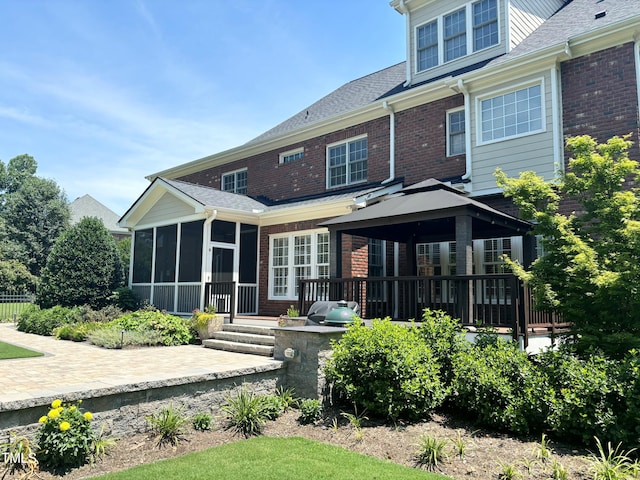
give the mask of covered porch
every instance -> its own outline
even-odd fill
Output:
[[[359,302],[363,319],[389,317],[396,320],[420,319],[424,308],[443,310],[462,321],[467,326],[491,326],[501,329],[510,329],[514,337],[526,336],[536,329],[555,332],[563,326],[554,315],[534,310],[530,293],[515,276],[497,267],[490,272],[483,271],[473,257],[474,241],[511,237],[520,237],[522,247],[518,256],[523,265],[528,266],[536,256],[535,238],[528,234],[531,224],[466,196],[461,192],[433,178],[400,190],[399,194],[378,203],[321,223],[330,231],[331,273],[328,279],[306,279],[300,281],[298,308],[304,313],[315,300],[343,300]],[[395,242],[406,245],[406,268],[408,275],[343,278],[342,273],[343,252],[342,241],[344,235],[349,235]],[[417,246],[452,241],[450,274],[435,275],[419,268],[417,260]]]

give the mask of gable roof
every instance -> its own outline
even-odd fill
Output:
[[[119,234],[127,234],[131,233],[127,229],[123,228],[118,225],[119,216],[107,207],[86,193],[83,197],[79,197],[69,204],[69,208],[71,213],[71,225],[76,224],[86,217],[96,217],[100,219],[109,232]]]

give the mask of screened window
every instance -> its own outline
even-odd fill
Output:
[[[438,65],[439,61],[438,56],[438,30],[437,21],[434,21],[428,24],[418,27],[417,32],[417,50],[418,70],[421,71]]]
[[[201,280],[202,260],[203,234],[203,221],[195,221],[186,223],[181,224],[180,243],[179,272],[179,282],[197,282]]]
[[[151,283],[153,253],[154,233],[153,229],[136,231],[134,236],[133,283]]]
[[[222,190],[224,191],[241,194],[247,194],[247,169],[241,170],[224,174],[222,177]]]
[[[168,225],[170,226],[158,227],[156,230],[156,256],[154,280],[156,283],[171,282],[175,282],[176,257],[177,235],[177,225]]]
[[[458,110],[447,113],[447,138],[448,156],[452,156],[464,154],[466,150],[465,123],[465,110]]]
[[[272,237],[270,251],[270,275],[271,281],[270,294],[271,298],[278,298],[295,299],[298,294],[298,280],[312,277],[329,278],[329,234],[325,232],[307,232],[282,236]]]
[[[328,176],[328,187],[336,187],[366,181],[367,177],[368,142],[366,137],[346,142],[329,146],[327,150]]]
[[[485,142],[523,135],[543,130],[542,93],[542,88],[540,84],[481,101],[481,121],[482,141]]]
[[[241,224],[240,229],[240,246],[239,269],[239,283],[257,283],[257,270],[258,260],[257,256],[258,246],[258,226],[247,224]]]

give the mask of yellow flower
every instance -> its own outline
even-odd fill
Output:
[[[45,414],[45,416],[40,417],[39,422],[40,423],[46,423],[48,418]]]
[[[76,410],[76,406],[74,405],[73,405],[69,407],[69,411],[73,412],[74,411]]]
[[[60,423],[59,427],[61,431],[65,431],[69,429],[71,425],[70,424],[69,422],[64,421]]]
[[[57,399],[52,402],[51,407],[54,409],[56,409],[60,407],[62,403],[60,399]]]
[[[54,409],[50,410],[47,416],[49,417],[47,418],[53,419],[58,418],[60,415],[60,411],[57,409]]]
[[[88,412],[85,412],[83,416],[84,416],[85,420],[90,421],[94,418],[93,417],[92,413],[87,411]]]

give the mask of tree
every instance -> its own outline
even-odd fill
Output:
[[[533,234],[542,236],[543,256],[535,260],[528,271],[514,261],[508,261],[515,273],[532,287],[537,306],[561,313],[564,319],[573,323],[572,331],[575,345],[581,351],[595,347],[614,357],[640,345],[640,201],[638,188],[625,184],[629,180],[639,180],[640,174],[639,163],[628,158],[629,137],[614,137],[601,145],[588,135],[567,139],[567,147],[571,154],[566,174],[555,182],[549,184],[532,172],[521,173],[519,179],[509,178],[499,169],[496,173],[498,184],[520,209],[521,215],[534,222]],[[560,213],[560,205],[567,200],[576,202],[582,207],[568,216]]]
[[[30,175],[22,179],[18,189],[4,195],[4,203],[1,214],[3,221],[0,251],[5,259],[14,259],[26,264],[32,274],[39,275],[46,262],[47,257],[57,237],[69,227],[70,213],[66,197],[55,181]]]
[[[114,290],[122,285],[122,270],[115,241],[100,219],[89,217],[83,219],[59,237],[50,253],[45,267],[42,272],[38,300],[42,307],[50,307],[56,305],[68,306],[87,305],[97,308],[105,306]]]
[[[130,254],[132,238],[129,236],[123,238],[117,242],[117,246],[123,271],[123,275],[125,283],[126,284],[129,278],[130,258],[131,252]]]
[[[25,265],[15,260],[10,260],[4,261],[0,260],[0,292],[15,292],[19,293],[28,292],[35,292],[37,282],[37,278],[31,274]]]
[[[0,193],[9,194],[17,191],[27,178],[35,176],[37,168],[37,162],[31,155],[23,154],[10,159],[6,166],[0,160]]]

